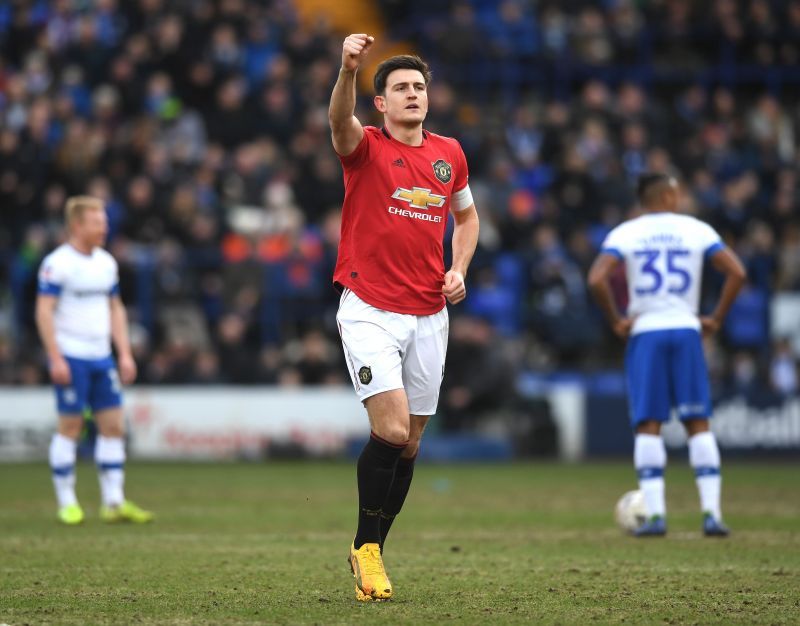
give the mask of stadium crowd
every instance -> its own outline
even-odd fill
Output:
[[[339,65],[342,36],[324,20],[303,24],[288,0],[52,0],[0,4],[0,384],[45,383],[46,369],[32,316],[39,262],[63,237],[62,209],[66,196],[86,192],[106,200],[111,228],[108,246],[120,263],[122,293],[131,314],[133,343],[142,383],[347,384],[334,318],[339,297],[329,283],[336,254],[343,186],[340,167],[330,144],[326,107]],[[427,129],[460,139],[470,166],[471,185],[481,216],[481,241],[468,281],[468,301],[457,309],[451,351],[471,357],[451,360],[443,391],[445,408],[458,413],[479,394],[468,372],[475,359],[498,363],[496,373],[530,369],[542,372],[618,367],[621,348],[607,332],[584,287],[587,269],[609,229],[636,211],[632,182],[647,169],[679,172],[685,185],[686,210],[710,222],[746,261],[750,282],[719,339],[709,345],[711,372],[717,388],[745,390],[761,381],[786,394],[798,390],[798,356],[791,343],[770,335],[769,306],[775,293],[800,291],[800,231],[797,130],[800,119],[800,1],[730,0],[696,3],[686,0],[380,1],[391,35],[428,58],[434,70]],[[359,119],[378,124],[366,92],[359,104]],[[709,274],[705,289],[712,295],[720,284]],[[617,288],[624,300],[624,277]]]

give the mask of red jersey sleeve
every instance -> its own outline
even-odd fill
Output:
[[[455,158],[456,166],[454,174],[453,191],[458,192],[464,189],[468,183],[468,167],[465,155],[459,143],[455,140],[455,149],[456,153]]]
[[[373,160],[377,154],[380,142],[379,138],[380,130],[374,127],[368,126],[363,128],[364,134],[361,140],[353,152],[346,156],[338,155],[341,162],[344,168],[349,170],[361,168]]]

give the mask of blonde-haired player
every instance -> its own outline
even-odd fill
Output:
[[[106,522],[128,521],[142,523],[152,521],[153,515],[124,498],[124,468],[125,456],[121,385],[134,382],[137,371],[131,351],[127,328],[127,315],[119,294],[117,262],[103,247],[108,231],[106,211],[102,200],[88,196],[75,196],[66,201],[65,214],[69,235],[68,241],[46,257],[40,267],[36,314],[37,327],[47,354],[51,379],[55,386],[59,417],[57,430],[50,445],[49,458],[58,505],[58,517],[61,522],[71,525],[82,523],[85,515],[75,496],[75,469],[77,442],[82,429],[85,409],[91,409],[99,431],[95,449],[102,501],[100,516]],[[119,374],[111,350],[112,340],[119,360]]]

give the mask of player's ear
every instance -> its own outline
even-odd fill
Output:
[[[384,97],[380,95],[376,95],[374,98],[374,104],[377,110],[382,113],[386,113],[386,102]]]
[[[675,187],[671,187],[667,190],[669,194],[668,199],[671,203],[675,205],[679,204],[681,196],[679,188]]]

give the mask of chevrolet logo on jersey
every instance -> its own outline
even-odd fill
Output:
[[[398,187],[391,197],[409,203],[410,207],[420,209],[428,209],[431,207],[442,207],[447,197],[440,195],[431,193],[430,189],[414,187],[411,190]]]

